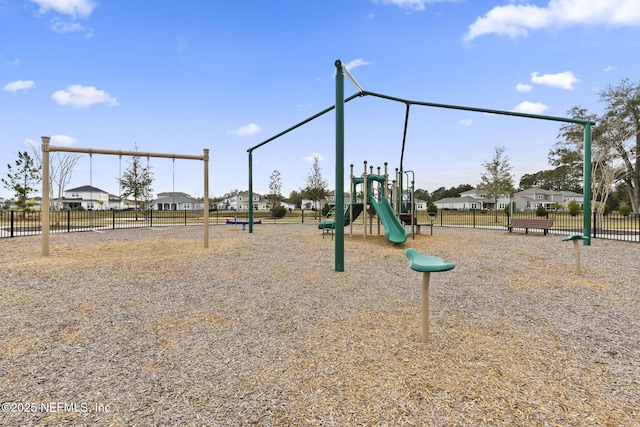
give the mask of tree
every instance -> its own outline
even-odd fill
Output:
[[[319,156],[315,153],[313,156],[314,161],[311,170],[306,179],[306,186],[302,191],[303,196],[313,201],[317,213],[318,202],[328,195],[328,184],[322,176],[321,169],[319,165]]]
[[[448,189],[441,187],[431,193],[430,201],[437,201],[445,198],[452,197],[460,197],[461,193],[470,190],[474,188],[471,184],[463,184],[456,187],[452,187]]]
[[[275,217],[276,209],[280,204],[283,198],[281,194],[282,184],[281,175],[278,170],[274,170],[270,177],[269,188],[270,191],[267,197],[270,208]]]
[[[290,192],[288,199],[289,203],[293,204],[296,208],[301,208],[302,206],[303,197],[302,194],[297,191],[294,190]]]
[[[121,190],[121,197],[125,199],[133,197],[135,209],[143,209],[147,208],[149,203],[152,198],[152,192],[153,176],[149,166],[143,168],[140,156],[132,156],[129,161],[129,167],[123,172],[122,177],[118,179]],[[137,145],[134,150],[138,151]]]
[[[640,83],[631,83],[628,79],[624,79],[616,86],[609,86],[599,93],[599,100],[607,104],[601,117],[588,113],[586,109],[575,107],[568,112],[571,116],[579,119],[594,120],[597,124],[592,131],[592,165],[594,198],[606,198],[611,191],[610,187],[620,180],[626,184],[632,208],[635,213],[640,213]],[[559,135],[560,141],[556,142],[555,149],[550,151],[549,157],[552,164],[572,165],[577,170],[582,167],[583,157],[583,125],[566,124],[561,126]]]
[[[505,154],[506,148],[502,146],[495,146],[493,159],[482,164],[486,171],[481,176],[481,188],[486,192],[486,196],[494,200],[495,212],[495,218],[497,223],[497,202],[500,197],[509,196],[514,191],[513,178],[511,171],[512,167],[509,163],[509,159]]]
[[[550,190],[561,191],[565,191],[582,192],[582,173],[580,169],[578,177],[574,172],[576,170],[566,165],[562,165],[550,170],[539,171],[533,174],[524,174],[521,178],[519,184],[519,189],[522,190],[533,187],[538,187]]]
[[[58,211],[62,208],[62,204],[65,188],[69,183],[72,177],[73,169],[81,157],[81,154],[71,153],[49,152],[49,163],[50,167],[49,174],[49,185],[50,209]],[[31,147],[39,172],[42,172],[42,165],[41,150],[37,149],[40,147],[33,141],[30,140],[26,143]],[[42,180],[42,173],[39,178]],[[59,217],[57,217],[56,221],[59,221]]]
[[[40,169],[36,165],[34,161],[29,155],[27,151],[22,152],[18,152],[18,158],[15,163],[15,168],[8,164],[7,165],[8,172],[6,181],[4,178],[1,180],[5,188],[15,193],[16,203],[19,209],[24,210],[27,208],[27,199],[30,193],[36,190],[35,186],[41,181]]]
[[[611,145],[621,160],[623,173],[621,179],[627,184],[631,203],[634,213],[640,213],[640,82],[634,83],[624,78],[617,86],[609,86],[598,94],[601,102],[607,103],[602,120],[606,125],[606,143]]]

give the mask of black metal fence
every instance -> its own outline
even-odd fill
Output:
[[[199,225],[203,225],[204,211],[182,210],[165,211],[151,210],[97,210],[95,211],[50,211],[50,233],[58,233],[133,228]],[[37,235],[42,232],[40,211],[27,212],[17,211],[0,211],[0,238],[4,238]],[[293,211],[288,213],[282,218],[273,218],[270,212],[254,212],[254,220],[259,220],[264,223],[299,223],[319,221],[320,216],[313,211]],[[210,211],[209,216],[209,224],[231,224],[244,222],[248,221],[248,211]]]
[[[57,233],[147,227],[202,225],[204,216],[204,211],[108,210],[97,211],[51,211],[50,216],[50,233]],[[417,224],[431,224],[435,227],[463,227],[502,230],[506,230],[511,218],[536,218],[536,212],[519,212],[510,217],[502,211],[491,211],[471,210],[465,211],[441,210],[434,216],[428,216],[427,211],[417,211],[415,215]],[[635,242],[640,243],[640,215],[636,214],[625,216],[617,214],[605,215],[594,213],[592,217],[592,237],[597,238]],[[0,238],[36,235],[41,233],[41,212],[0,211]],[[283,218],[274,218],[269,211],[254,211],[254,221],[265,223],[314,223],[324,219],[318,212],[306,210],[288,211]],[[582,233],[583,219],[581,214],[573,216],[565,212],[548,212],[544,218],[553,219],[553,226],[549,233],[561,234]],[[209,224],[237,224],[248,221],[248,211],[210,211],[209,216]]]

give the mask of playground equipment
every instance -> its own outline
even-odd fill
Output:
[[[421,341],[426,344],[429,340],[429,289],[430,273],[446,271],[450,270],[454,268],[454,264],[444,262],[441,258],[433,256],[427,256],[410,247],[404,252],[409,260],[411,269],[422,273],[421,307],[422,329]]]
[[[400,171],[399,188],[402,195],[403,161],[409,115],[411,105],[415,105],[509,116],[578,124],[582,125],[584,129],[583,177],[584,181],[584,212],[591,212],[591,153],[592,137],[591,126],[595,125],[595,121],[541,115],[491,109],[415,101],[366,91],[358,83],[349,72],[341,60],[336,60],[334,64],[336,68],[335,95],[335,104],[247,150],[249,166],[249,221],[251,222],[253,214],[253,188],[252,183],[253,151],[289,132],[335,109],[335,187],[336,191],[335,246],[335,271],[344,272],[344,141],[344,107],[346,103],[358,97],[371,96],[405,104],[406,108],[404,129],[400,163]],[[584,245],[590,245],[591,226],[591,215],[583,215],[583,227]],[[346,98],[344,96],[344,76],[348,78],[359,92]],[[249,233],[253,232],[251,223],[249,223]]]
[[[387,162],[384,166],[384,175],[380,175],[380,168],[378,168],[378,174],[373,174],[373,166],[368,173],[366,160],[364,163],[364,171],[361,177],[355,177],[353,174],[353,165],[350,166],[351,170],[351,204],[368,205],[372,206],[384,228],[386,239],[391,242],[398,244],[406,241],[408,234],[401,222],[398,218],[390,200],[389,193],[391,193],[392,197],[397,193],[394,188],[389,192],[389,183],[387,167]],[[368,211],[364,209],[364,213],[363,222],[365,226],[364,231],[365,239],[367,233],[366,226]],[[352,226],[354,218],[352,217],[344,220],[351,224],[350,235],[353,231]],[[349,212],[356,212],[353,208]],[[370,223],[370,235],[371,233],[371,221]]]
[[[580,248],[579,241],[587,239],[586,237],[580,234],[572,234],[562,239],[562,241],[573,241],[575,250],[576,268],[576,274],[581,276]]]
[[[246,225],[250,223],[247,221],[238,221],[236,217],[235,218],[234,216],[233,221],[227,218],[226,220],[226,224],[229,225],[242,225],[242,230],[246,230]],[[262,224],[262,219],[258,219],[253,222],[253,224]]]
[[[50,165],[49,152],[61,152],[84,153],[89,154],[92,158],[92,154],[123,155],[137,157],[142,156],[163,158],[195,160],[200,160],[204,162],[204,231],[203,243],[204,248],[208,248],[209,234],[209,166],[209,149],[203,149],[203,156],[177,154],[155,153],[142,153],[135,151],[107,150],[101,149],[89,149],[72,147],[50,146],[50,137],[46,136],[42,136],[42,212],[41,216],[42,228],[42,256],[49,256],[50,226]]]
[[[350,203],[346,208],[344,216],[344,227],[348,225],[360,215],[364,208],[362,203]],[[328,218],[335,217],[335,207],[331,208],[325,217],[325,221],[320,222],[317,227],[323,231],[323,238],[326,233],[331,233],[333,239],[333,230],[335,230],[335,220],[331,220]]]
[[[378,235],[380,231],[380,221],[383,226],[387,240],[396,244],[405,242],[408,234],[398,217],[393,206],[399,205],[395,202],[397,190],[396,185],[396,179],[390,187],[388,176],[387,163],[385,163],[384,175],[380,175],[380,167],[378,167],[378,174],[373,174],[373,167],[367,173],[367,161],[364,161],[364,172],[361,177],[354,177],[353,172],[353,165],[350,166],[351,170],[350,176],[351,198],[349,203],[344,209],[343,221],[344,226],[351,225],[350,234],[353,234],[353,223],[360,215],[364,211],[363,219],[365,239],[367,234],[367,215],[370,220],[370,227],[369,234],[371,234],[372,220],[365,207],[370,205],[375,211],[379,220],[378,227]],[[318,228],[323,230],[323,237],[326,231],[333,233],[336,227],[336,220],[330,218],[335,216],[335,206],[326,214],[326,219],[318,224]]]

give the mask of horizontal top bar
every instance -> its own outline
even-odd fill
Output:
[[[441,108],[480,112],[492,114],[513,116],[520,117],[546,120],[572,123],[595,125],[594,121],[569,118],[522,113],[511,111],[498,110],[481,108],[435,103],[408,100],[401,98],[385,95],[367,91],[363,91],[362,95],[368,95],[412,105],[420,105]]]
[[[66,152],[81,153],[94,154],[121,155],[139,157],[170,158],[175,159],[198,160],[205,160],[205,155],[189,155],[175,154],[159,153],[147,152],[131,151],[115,150],[97,149],[73,147],[67,147],[47,145],[48,151],[53,152]]]

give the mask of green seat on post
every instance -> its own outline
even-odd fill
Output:
[[[410,268],[419,272],[438,272],[450,270],[454,268],[454,264],[444,262],[441,258],[434,256],[428,256],[423,254],[412,248],[408,248],[405,253],[410,262]]]
[[[409,248],[404,252],[409,260],[411,269],[422,273],[422,287],[421,300],[422,322],[422,337],[421,341],[425,343],[429,342],[429,299],[428,294],[430,275],[433,272],[440,272],[450,270],[454,268],[454,264],[445,262],[441,258],[434,256],[428,256],[423,254],[412,248]]]
[[[574,245],[576,265],[576,274],[581,276],[580,259],[580,252],[579,241],[588,240],[588,237],[581,234],[572,234],[562,239],[562,241],[573,241]]]

